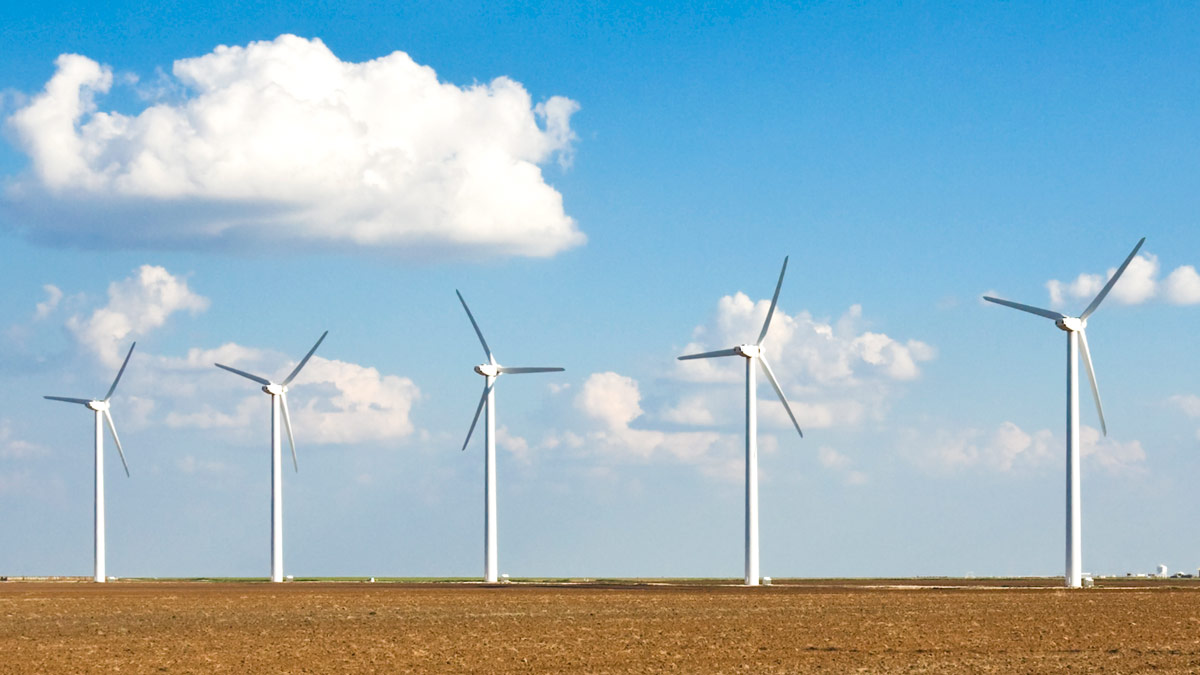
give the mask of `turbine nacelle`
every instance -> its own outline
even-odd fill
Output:
[[[750,359],[761,357],[764,351],[762,347],[758,345],[744,344],[733,348],[735,353],[740,356]]]
[[[44,396],[45,399],[83,405],[94,412],[99,413],[108,427],[114,440],[126,474],[129,475],[129,470],[110,410],[110,400],[113,395],[136,346],[136,341],[131,346],[110,388],[103,399],[89,399],[53,396]],[[97,449],[102,442],[102,432],[97,425]],[[97,540],[103,540],[102,527],[97,531]],[[102,510],[102,496],[98,496],[98,507]],[[102,557],[103,553],[98,551],[98,560]],[[98,565],[98,570],[103,568],[102,561]],[[97,576],[97,581],[102,580],[101,576]],[[100,481],[99,474],[97,480]]]
[[[679,360],[688,360],[703,359],[733,356],[739,356],[752,360],[757,360],[800,436],[804,437],[801,429],[776,377],[773,372],[765,356],[765,351],[762,344],[767,335],[778,300],[787,266],[788,258],[785,258],[766,317],[756,343],[748,343],[725,349],[707,352],[686,355],[678,357]]]
[[[277,384],[263,377],[229,366],[217,363],[215,366],[250,380],[261,385],[262,392],[278,398],[277,402],[273,397],[272,406],[279,404],[278,412],[282,415],[283,428],[287,434],[292,453],[294,467],[298,472],[298,463],[288,407],[286,393],[288,389],[287,385],[291,383],[305,366],[327,335],[329,331],[325,331],[309,351],[300,361],[282,383]]]
[[[1085,328],[1087,324],[1086,319],[1074,317],[1063,316],[1055,321],[1056,326],[1062,330],[1068,332],[1082,332]]]
[[[498,364],[462,294],[456,290],[457,295],[489,361],[474,367],[474,371],[478,374],[493,380],[501,374],[525,374],[555,372],[560,372],[565,369],[558,367],[506,367]],[[485,383],[476,411],[463,446],[464,451],[467,446],[483,409],[494,386],[494,382],[490,381]],[[489,438],[489,448],[492,442]]]

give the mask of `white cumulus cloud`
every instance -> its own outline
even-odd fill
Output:
[[[294,411],[296,430],[315,443],[354,443],[405,438],[415,430],[410,416],[413,405],[420,397],[420,390],[412,380],[406,377],[382,374],[375,368],[314,356],[291,386],[300,388],[312,385],[332,386],[334,390],[330,395],[310,398],[300,411]]]
[[[1079,299],[1085,298],[1090,301],[1103,287],[1106,280],[1095,274],[1080,274],[1074,281],[1064,282],[1057,280],[1052,280],[1045,282],[1050,297],[1052,306],[1059,307],[1065,304],[1068,298]]]
[[[642,416],[640,387],[635,379],[612,372],[592,373],[584,383],[574,400],[575,407],[600,426],[581,437],[575,436],[569,439],[552,439],[550,443],[557,445],[566,440],[569,445],[600,456],[646,460],[665,458],[698,466],[704,473],[723,478],[735,478],[740,470],[736,439],[731,435],[707,431],[666,432],[657,430],[635,428],[630,425]]]
[[[587,380],[576,398],[576,406],[589,416],[602,422],[607,428],[618,429],[626,427],[635,419],[643,414],[639,404],[641,397],[639,387],[634,379],[614,372],[593,373]]]
[[[1173,304],[1184,305],[1200,303],[1200,275],[1192,265],[1184,265],[1176,268],[1162,280],[1160,264],[1156,255],[1143,253],[1134,257],[1119,281],[1114,286],[1109,297],[1123,304],[1136,305],[1160,297]],[[1045,283],[1052,307],[1061,308],[1073,303],[1090,302],[1099,292],[1116,271],[1114,267],[1108,269],[1106,275],[1082,273],[1071,281],[1050,280]]]
[[[506,426],[501,425],[496,428],[497,435],[496,440],[499,447],[512,454],[516,459],[524,464],[531,464],[533,456],[529,442],[524,437],[512,434]]]
[[[21,231],[44,240],[105,245],[223,247],[258,241],[293,247],[383,251],[404,255],[501,255],[550,256],[586,241],[573,219],[564,212],[561,195],[545,181],[541,166],[553,160],[569,164],[575,137],[569,121],[579,104],[557,95],[536,104],[522,85],[506,76],[464,87],[439,81],[436,72],[399,51],[361,64],[339,60],[320,40],[283,35],[274,40],[219,47],[207,55],[175,61],[172,71],[183,96],[159,100],[134,115],[100,109],[98,99],[115,85],[112,69],[81,55],[63,54],[46,88],[8,118],[10,130],[31,161],[31,171],[8,184],[4,203]]]
[[[420,388],[409,378],[381,373],[375,368],[314,355],[289,388],[288,397],[291,420],[299,444],[351,444],[404,439],[415,432],[410,412],[421,396]],[[257,391],[257,385],[216,369],[212,364],[218,361],[272,379],[274,374],[261,366],[268,362],[279,363],[278,355],[227,343],[216,350],[192,350],[186,359],[162,359],[144,368],[166,371],[154,377],[160,381],[171,381],[166,373],[183,374],[192,382],[191,387],[179,387],[179,398],[169,401],[164,423],[173,428],[219,429],[242,431],[259,428],[269,422],[269,397]],[[202,403],[197,403],[196,386],[203,390]],[[232,406],[220,402],[229,398],[232,392],[235,396]],[[295,365],[294,361],[279,372],[288,373]]]
[[[208,309],[209,301],[189,289],[186,281],[158,266],[142,265],[132,277],[111,283],[108,288],[108,303],[85,317],[77,315],[68,320],[67,327],[79,343],[94,352],[106,366],[114,367],[119,366],[128,348],[127,339],[135,338],[163,325],[172,313],[186,311],[196,314]]]
[[[1115,474],[1132,473],[1143,472],[1146,453],[1139,440],[1123,442],[1102,435],[1100,431],[1087,425],[1081,425],[1080,435],[1081,457],[1090,460],[1107,472]]]
[[[1187,305],[1200,303],[1200,275],[1192,265],[1186,265],[1176,268],[1166,279],[1164,284],[1167,300],[1172,303],[1179,305]]]
[[[166,356],[138,350],[119,391],[121,418],[137,429],[162,423],[171,428],[207,429],[244,434],[267,423],[270,399],[255,384],[215,367],[218,362],[280,382],[297,363],[272,350],[230,343],[211,348],[191,348],[182,356]],[[407,377],[382,373],[372,367],[324,357],[317,353],[290,385],[289,402],[296,434],[311,444],[352,444],[403,439],[415,433],[410,411],[422,395],[417,385]],[[114,368],[120,365],[132,338],[146,335],[165,324],[174,312],[201,312],[209,306],[209,300],[191,291],[185,280],[158,266],[142,265],[133,276],[109,284],[107,303],[88,314],[77,314],[66,320],[66,327],[80,343],[93,351],[102,363]]]
[[[933,359],[937,352],[928,344],[914,340],[900,342],[885,334],[862,329],[862,306],[855,304],[835,323],[816,319],[806,310],[792,317],[778,307],[763,348],[779,380],[805,380],[818,385],[844,384],[879,377],[892,380],[907,380],[920,376],[918,362]],[[755,340],[769,308],[770,300],[753,301],[745,294],[740,292],[718,300],[717,313],[711,322],[693,330],[693,341],[683,348],[684,353],[709,351]],[[733,361],[742,366],[740,359],[720,358],[676,362],[676,374],[687,381],[740,382],[744,368],[730,367]]]
[[[778,306],[762,347],[803,429],[856,425],[867,419],[878,419],[884,414],[897,383],[917,379],[921,372],[920,364],[936,358],[936,348],[919,340],[900,341],[882,332],[869,330],[860,305],[854,304],[836,321],[818,319],[806,310],[792,316]],[[685,354],[710,351],[756,340],[770,305],[769,299],[753,300],[742,292],[718,299],[716,316],[693,330],[693,339],[681,350]],[[731,388],[692,388],[676,404],[666,406],[662,419],[682,424],[705,425],[734,423],[733,413],[742,409],[731,396]],[[694,385],[702,383],[741,384],[744,379],[744,359],[731,357],[676,361],[673,375],[678,381]],[[759,397],[761,422],[781,428],[792,425],[766,382],[766,376],[758,375],[762,386]]]

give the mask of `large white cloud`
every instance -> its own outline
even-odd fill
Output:
[[[162,100],[134,115],[100,110],[96,99],[113,87],[113,71],[83,56],[64,54],[46,88],[8,119],[12,132],[31,160],[31,172],[10,184],[5,199],[21,228],[33,236],[99,245],[222,246],[261,242],[298,247],[338,247],[408,254],[549,256],[586,240],[563,208],[561,195],[546,182],[539,166],[555,159],[569,163],[574,137],[569,121],[579,104],[557,95],[535,105],[522,85],[506,77],[462,87],[438,81],[437,74],[400,51],[362,64],[341,61],[320,40],[284,35],[272,41],[217,48],[208,55],[176,61],[172,74],[188,93],[180,100]]]

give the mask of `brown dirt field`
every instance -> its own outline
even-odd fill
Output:
[[[752,589],[711,585],[505,585],[444,584],[121,582],[107,584],[0,582],[0,673],[97,672],[487,672],[839,672],[1200,672],[1200,583],[1116,582],[1090,590],[1014,587],[995,582],[895,581],[810,581]]]

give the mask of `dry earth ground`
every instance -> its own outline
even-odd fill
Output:
[[[99,672],[659,672],[1053,672],[1200,672],[1200,584],[1182,582],[1107,583],[1107,587],[1076,591],[1051,588],[998,587],[996,581],[941,588],[929,582],[806,582],[753,589],[712,585],[524,585],[489,587],[468,584],[119,582],[107,584],[0,582],[0,673]]]

